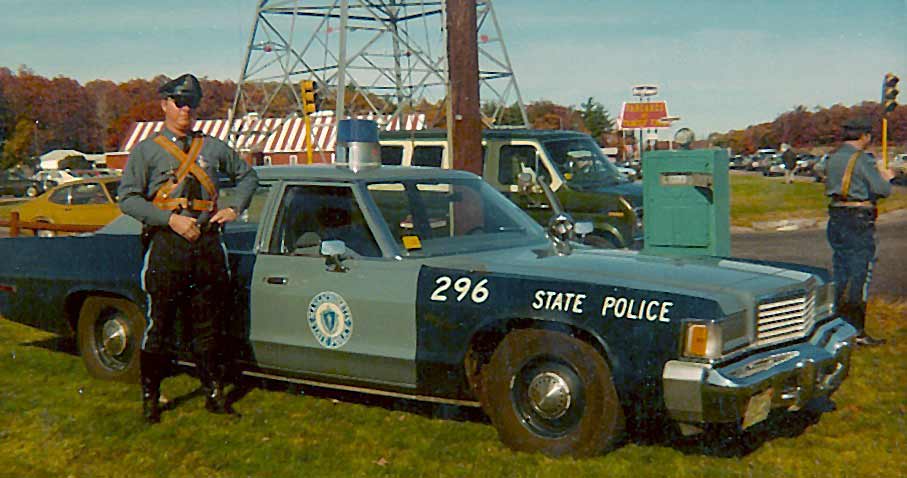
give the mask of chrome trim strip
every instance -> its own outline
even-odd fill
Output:
[[[474,401],[450,399],[421,395],[410,394],[345,385],[308,380],[269,374],[251,371],[242,371],[243,374],[255,377],[276,380],[305,385],[362,393],[414,400],[426,402],[473,407],[479,407],[482,405],[478,401]]]

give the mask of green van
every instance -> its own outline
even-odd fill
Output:
[[[520,192],[517,179],[518,173],[527,172],[538,177],[545,177],[566,211],[577,221],[591,222],[595,230],[585,238],[587,243],[600,247],[640,247],[642,243],[642,185],[629,180],[617,170],[602,153],[600,148],[590,136],[581,132],[558,130],[497,129],[483,131],[483,178],[507,196],[544,226],[551,217],[551,209],[542,191]],[[381,132],[382,163],[386,165],[421,166],[451,168],[451,160],[447,151],[446,130]]]

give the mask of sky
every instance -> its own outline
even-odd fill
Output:
[[[681,117],[674,126],[692,128],[698,137],[769,121],[801,104],[810,109],[879,100],[883,75],[890,71],[905,79],[900,90],[907,91],[907,0],[494,0],[493,4],[524,102],[547,100],[577,106],[592,96],[616,118],[624,101],[633,101],[632,85],[658,84],[660,94],[654,99],[666,101],[670,115]],[[45,77],[67,76],[84,84],[97,78],[119,81],[163,75],[174,77],[187,71],[213,79],[238,80],[255,15],[257,0],[79,0],[0,0],[0,66],[15,70],[22,64]],[[906,92],[899,102],[907,104]]]

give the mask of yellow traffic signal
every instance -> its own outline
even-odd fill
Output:
[[[884,78],[882,90],[882,101],[883,111],[886,113],[891,112],[897,105],[896,98],[899,92],[896,86],[900,79],[895,75],[891,73],[887,73]]]
[[[318,99],[316,94],[317,84],[314,80],[303,80],[301,83],[301,92],[303,109],[303,113],[307,115],[314,113],[317,109],[317,101]]]

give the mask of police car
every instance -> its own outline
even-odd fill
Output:
[[[259,168],[261,186],[245,223],[232,223],[225,236],[238,293],[230,334],[238,344],[237,366],[249,375],[442,403],[482,407],[506,444],[520,450],[580,456],[598,454],[617,444],[629,414],[663,411],[688,434],[714,422],[748,427],[765,419],[772,409],[797,410],[812,398],[831,395],[847,376],[854,329],[834,313],[832,287],[822,270],[713,257],[672,258],[625,250],[596,250],[571,241],[572,223],[561,216],[547,230],[480,178],[467,172],[414,167],[375,167],[360,169],[329,166]],[[136,377],[138,343],[144,323],[144,294],[137,283],[141,250],[124,217],[95,235],[52,239],[24,238],[0,240],[0,253],[11,259],[0,270],[0,315],[44,327],[60,317],[77,335],[84,362],[95,376],[125,379]],[[51,265],[54,254],[79,254],[67,261],[66,272]],[[37,246],[42,254],[21,253]]]

